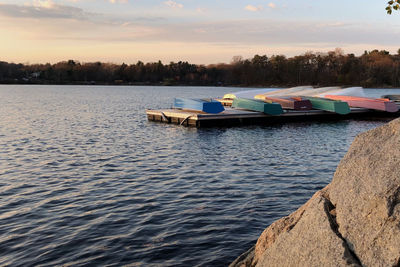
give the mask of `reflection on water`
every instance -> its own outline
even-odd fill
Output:
[[[266,226],[278,218],[287,215],[301,205],[317,190],[329,183],[335,168],[356,134],[384,123],[379,121],[350,121],[322,123],[296,123],[267,126],[197,129],[147,122],[144,108],[164,108],[171,105],[173,97],[215,97],[237,89],[215,88],[173,87],[0,86],[0,265],[108,265],[213,266],[225,266],[251,245]]]

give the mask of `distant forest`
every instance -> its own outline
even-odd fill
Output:
[[[0,61],[0,83],[7,84],[68,84],[153,85],[181,85],[204,86],[285,86],[308,85],[322,86],[327,85],[336,85],[372,87],[400,87],[400,49],[398,55],[392,55],[384,50],[365,51],[363,55],[345,54],[339,48],[334,51],[323,53],[316,53],[308,52],[302,55],[287,58],[283,55],[274,55],[270,57],[257,55],[250,59],[244,59],[239,56],[234,57],[231,63],[227,64],[199,65],[182,62],[164,64],[160,61],[152,63],[144,63],[140,61],[132,65],[95,62],[91,63],[82,63],[72,60],[65,61],[54,64],[21,64],[9,63]]]

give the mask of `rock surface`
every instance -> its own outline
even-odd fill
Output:
[[[261,234],[255,246],[237,259],[230,266],[234,267],[263,266],[400,266],[400,118],[383,126],[358,135],[355,139],[348,152],[339,164],[331,184],[319,191],[306,203],[292,214],[273,223]]]

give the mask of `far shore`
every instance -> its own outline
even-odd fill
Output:
[[[159,86],[215,86],[255,88],[264,87],[291,87],[303,85],[312,85],[316,87],[331,86],[342,86],[347,87],[360,86],[366,88],[400,88],[400,54],[392,54],[384,50],[365,51],[363,55],[345,54],[339,49],[325,53],[317,53],[307,52],[302,55],[288,58],[283,55],[256,55],[252,58],[233,57],[232,62],[207,65],[199,65],[182,61],[165,64],[160,61],[146,63],[139,61],[133,64],[120,64],[96,62],[82,63],[72,59],[52,64],[19,64],[0,61],[0,84],[41,84],[74,85],[118,85]]]
[[[245,88],[288,88],[298,86],[312,86],[316,88],[318,87],[331,86],[337,86],[345,88],[348,87],[359,87],[356,85],[344,85],[320,84],[316,85],[308,84],[302,84],[270,85],[247,85],[241,84],[237,85],[229,84],[182,84],[178,83],[174,84],[154,83],[147,83],[139,82],[141,83],[123,82],[108,83],[96,82],[85,82],[63,83],[39,82],[25,82],[16,81],[12,82],[0,82],[0,85],[45,85],[49,86],[54,85],[79,86],[146,86],[169,87],[222,87]],[[358,86],[367,89],[400,89],[400,87],[395,87],[387,85],[381,85],[379,86],[372,86],[368,87]]]

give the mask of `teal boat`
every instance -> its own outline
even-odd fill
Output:
[[[262,112],[266,114],[273,115],[279,115],[283,113],[283,110],[280,104],[276,103],[267,103],[263,101],[244,98],[235,98],[232,103],[232,107],[237,108],[246,109],[248,110]]]
[[[333,112],[344,115],[350,113],[350,109],[348,103],[341,101],[337,100],[333,100],[319,97],[310,97],[306,96],[302,98],[304,98],[310,100],[313,109],[317,109],[327,111]]]
[[[202,112],[216,114],[221,112],[225,110],[221,102],[213,100],[214,99],[193,99],[179,98],[175,98],[174,101],[173,108],[187,110],[201,111]]]

